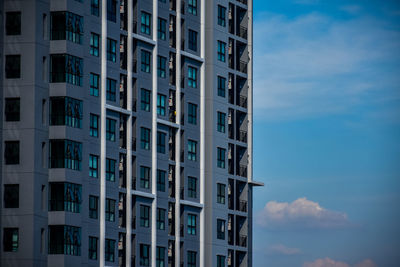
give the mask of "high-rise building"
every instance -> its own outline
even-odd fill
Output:
[[[252,266],[252,207],[253,187],[261,184],[253,181],[252,50],[252,1],[239,0],[3,0],[1,4],[0,85],[0,111],[1,231],[0,266],[199,266],[237,267]]]

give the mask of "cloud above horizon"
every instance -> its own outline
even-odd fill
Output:
[[[348,221],[347,214],[341,212],[328,210],[320,206],[319,203],[311,201],[304,197],[296,200],[290,203],[286,202],[269,201],[260,212],[256,213],[256,223],[260,226],[270,229],[287,230],[310,229],[334,229],[347,227],[351,226],[350,222]]]
[[[301,250],[297,248],[291,248],[286,246],[282,244],[276,244],[269,246],[267,250],[267,254],[283,255],[288,256],[293,255],[297,255],[301,253]]]
[[[350,265],[347,263],[333,260],[329,258],[326,258],[322,259],[318,259],[312,262],[307,262],[303,264],[303,267],[352,267],[350,266],[357,267],[377,267],[377,265],[370,259],[366,259],[354,265]]]
[[[316,13],[312,13],[292,18],[269,13],[257,17],[254,24],[254,95],[255,116],[259,119],[273,120],[278,119],[288,119],[321,116],[329,114],[359,113],[356,108],[369,108],[368,113],[371,117],[380,115],[385,117],[392,116],[394,121],[400,120],[399,114],[400,88],[400,54],[398,48],[400,44],[400,31],[386,22],[371,17],[359,15],[345,20],[336,20],[326,15]],[[360,13],[360,8],[355,5],[348,5],[341,8],[352,14]]]

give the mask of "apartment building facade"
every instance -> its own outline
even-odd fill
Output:
[[[252,209],[253,187],[262,185],[252,180],[252,1],[238,0],[4,0],[1,9],[1,126],[0,136],[2,156],[0,160],[1,182],[1,266],[241,266],[252,266]]]

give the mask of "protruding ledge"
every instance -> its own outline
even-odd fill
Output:
[[[253,181],[249,181],[248,183],[253,186],[264,186],[266,185],[262,182]]]

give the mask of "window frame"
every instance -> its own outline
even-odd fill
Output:
[[[108,198],[106,198],[105,213],[105,221],[114,222],[115,220],[115,212],[116,200]]]
[[[193,161],[197,161],[197,141],[189,139],[188,142],[188,160]]]

